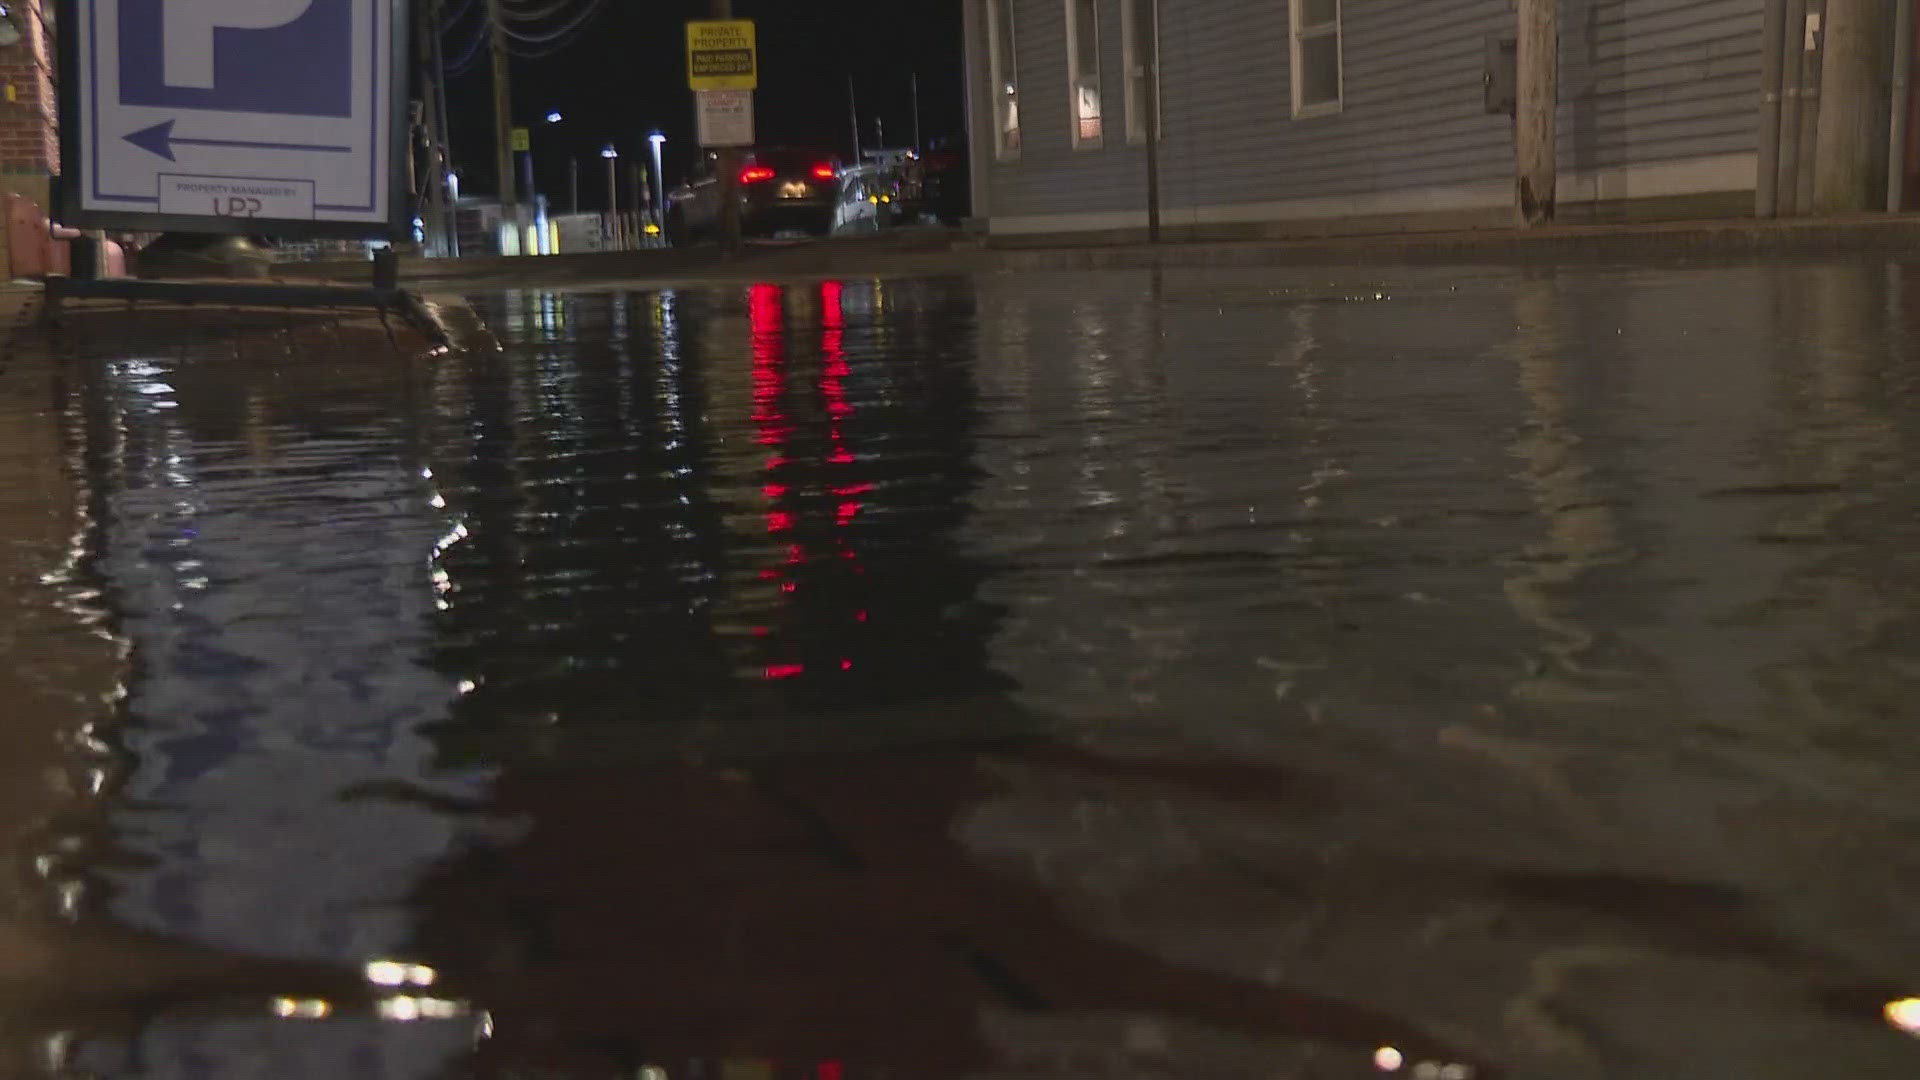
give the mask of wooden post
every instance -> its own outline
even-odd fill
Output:
[[[1813,204],[1815,213],[1832,214],[1882,209],[1885,195],[1887,138],[1889,127],[1892,8],[1885,0],[1828,0],[1820,102]]]
[[[727,245],[734,246],[740,242],[742,231],[741,210],[739,196],[739,178],[741,155],[737,149],[723,148],[718,151],[718,178],[720,189],[722,234]],[[710,17],[721,20],[733,18],[732,0],[711,0]]]
[[[1517,37],[1518,107],[1516,122],[1517,156],[1517,207],[1521,223],[1527,227],[1552,221],[1555,212],[1557,179],[1558,31],[1558,0],[1520,0]]]
[[[500,0],[487,0],[487,13],[490,23],[496,153],[496,168],[503,220],[510,222],[517,227],[519,220],[511,131],[510,58],[507,49]]]

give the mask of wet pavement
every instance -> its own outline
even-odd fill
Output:
[[[3,573],[0,800],[12,849],[0,924],[0,1075],[112,1078],[549,1077],[732,1080],[1014,1078],[1877,1078],[1920,1073],[1920,891],[1920,754],[1911,733],[1920,681],[1920,269],[1867,260],[1778,267],[1185,270],[478,295],[471,302],[505,344],[500,354],[426,357],[345,316],[79,312],[62,332],[15,331],[0,378]]]

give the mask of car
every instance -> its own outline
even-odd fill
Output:
[[[737,175],[743,235],[772,236],[787,232],[827,235],[832,229],[840,196],[840,162],[831,153],[795,148],[767,148],[743,153]],[[702,158],[689,182],[669,193],[666,227],[671,240],[680,243],[718,235],[722,226],[722,198],[717,155],[709,154]]]

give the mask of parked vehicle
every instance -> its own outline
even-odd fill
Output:
[[[770,148],[746,152],[737,175],[743,235],[768,236],[794,231],[823,236],[833,229],[840,192],[840,163],[831,153],[794,148]],[[718,235],[722,226],[722,186],[717,171],[717,155],[705,156],[688,182],[668,194],[667,232],[675,243]]]
[[[881,231],[897,221],[904,208],[902,201],[902,185],[897,174],[884,164],[870,163],[842,170],[832,230],[836,234]]]

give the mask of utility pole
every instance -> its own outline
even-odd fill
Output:
[[[1821,215],[1882,209],[1886,186],[1890,107],[1889,82],[1893,26],[1892,5],[1883,0],[1828,0],[1818,130],[1813,210]]]
[[[740,172],[741,156],[739,150],[734,148],[721,148],[718,152],[719,181],[722,204],[722,228],[726,244],[730,247],[738,246],[742,235],[740,196]],[[712,19],[727,20],[733,18],[733,0],[710,0]]]
[[[578,215],[579,211],[579,162],[577,157],[569,158],[569,179],[570,213]]]
[[[443,234],[446,256],[458,258],[459,254],[457,207],[449,178],[453,171],[447,98],[447,84],[442,34],[445,24],[444,0],[430,0],[432,9],[431,32],[430,36],[434,79],[436,89],[435,98],[438,156],[438,174],[435,178],[436,190],[445,192]]]
[[[436,77],[434,42],[438,39],[437,9],[431,1],[416,4],[416,28],[422,91],[419,116],[426,175],[424,190],[416,183],[412,188],[425,194],[425,205],[418,209],[426,224],[427,251],[432,252],[437,248],[444,254],[445,167],[440,158],[437,99],[441,88]]]
[[[507,49],[501,0],[486,0],[488,17],[490,22],[496,152],[496,169],[503,219],[512,222],[518,234],[519,209],[515,183],[511,130],[510,58]]]
[[[1516,124],[1517,146],[1517,204],[1521,223],[1528,227],[1552,221],[1556,210],[1557,161],[1558,50],[1559,36],[1558,0],[1519,0],[1517,43],[1518,107]]]

